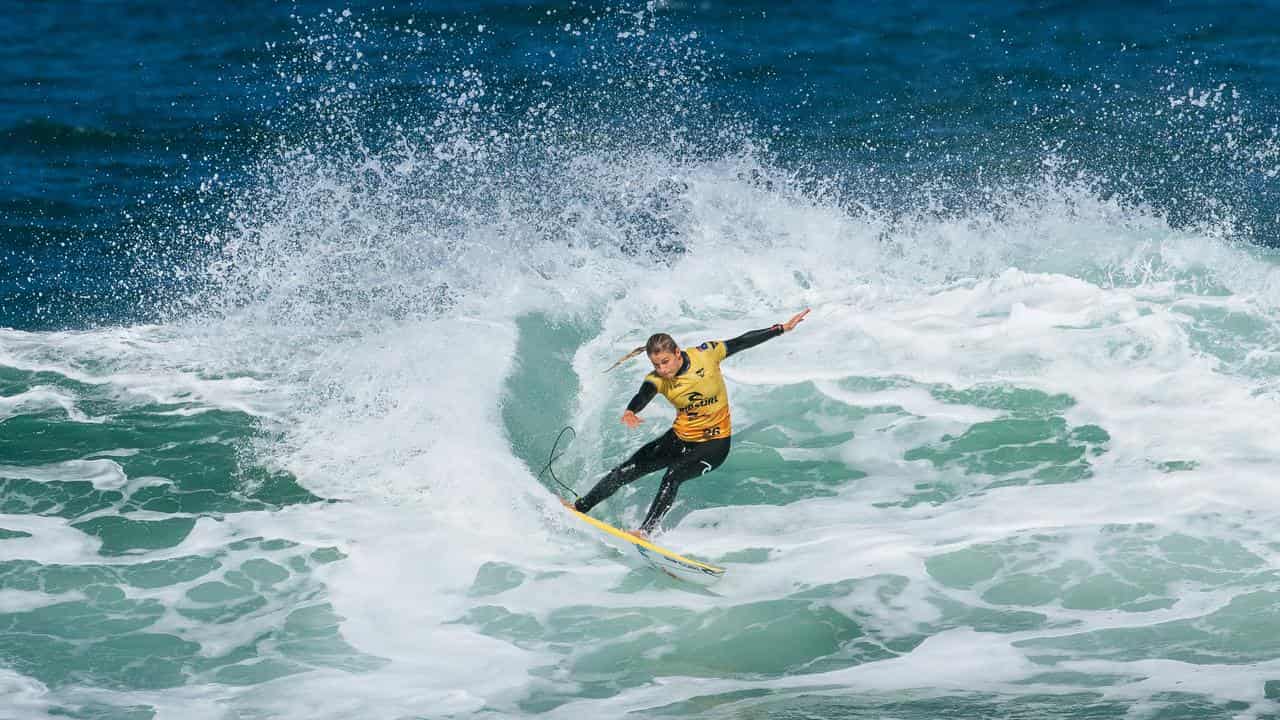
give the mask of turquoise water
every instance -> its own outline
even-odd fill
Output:
[[[57,5],[26,10],[3,33],[0,170],[11,179],[0,200],[0,718],[1010,718],[1280,718],[1280,587],[1274,423],[1280,399],[1280,257],[1275,249],[1274,7],[1058,8],[1043,5],[801,9],[668,3],[634,6],[211,7],[186,13],[138,2],[113,11]],[[813,311],[798,329],[725,362],[736,433],[725,465],[683,487],[660,542],[729,569],[710,589],[673,582],[565,514],[542,468],[562,426],[578,430],[557,473],[580,492],[673,419],[658,400],[634,432],[617,421],[645,371],[642,359],[602,372],[654,331],[693,344],[779,323],[806,306]],[[622,527],[639,523],[658,484],[654,475],[624,489],[592,513]]]

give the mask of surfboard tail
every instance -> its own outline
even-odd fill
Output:
[[[690,561],[682,556],[672,557],[652,552],[643,547],[637,546],[638,553],[651,565],[663,572],[678,579],[702,583],[717,580],[724,576],[725,569],[696,561]]]

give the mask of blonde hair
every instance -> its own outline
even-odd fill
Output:
[[[679,349],[675,341],[668,333],[657,333],[650,336],[644,345],[635,348],[620,358],[603,372],[609,372],[624,362],[644,352],[650,355],[661,352],[677,353]]]

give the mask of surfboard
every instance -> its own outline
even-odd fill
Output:
[[[720,579],[725,574],[725,569],[684,556],[633,535],[604,522],[566,506],[567,510],[583,521],[616,538],[627,542],[636,547],[639,554],[644,560],[656,569],[676,579],[697,582],[707,582]]]

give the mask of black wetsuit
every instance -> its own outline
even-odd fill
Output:
[[[728,435],[695,441],[679,438],[674,427],[661,436],[638,449],[629,459],[606,474],[589,492],[574,503],[576,510],[585,513],[625,485],[647,474],[666,468],[658,491],[640,528],[650,534],[673,504],[679,487],[686,480],[703,475],[719,467],[728,456],[731,442]],[[725,358],[782,334],[784,330],[780,324],[769,328],[752,331],[724,342]],[[655,384],[647,379],[626,408],[633,412],[640,412],[658,392]],[[689,355],[682,351],[684,361],[677,377],[690,369]]]

